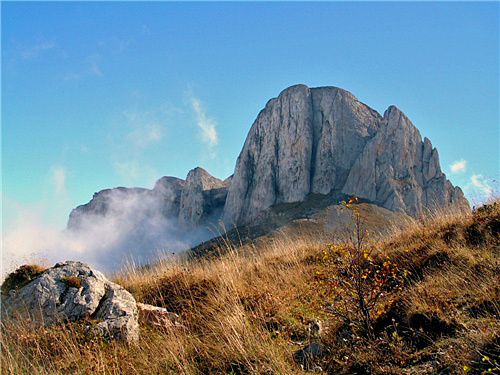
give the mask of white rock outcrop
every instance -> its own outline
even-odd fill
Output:
[[[109,281],[99,272],[80,262],[68,261],[63,263],[58,263],[53,267],[45,271],[35,279],[16,291],[11,291],[8,297],[2,296],[2,312],[10,315],[15,314],[28,315],[36,325],[49,325],[67,321],[75,321],[85,318],[89,318],[97,321],[95,329],[106,337],[115,338],[128,342],[135,342],[139,339],[138,313],[136,302],[132,295],[122,287]]]

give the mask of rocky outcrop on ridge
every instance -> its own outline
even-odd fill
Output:
[[[135,216],[137,220],[145,217],[150,218],[155,217],[173,220],[177,220],[182,228],[194,228],[205,223],[213,218],[215,222],[220,218],[227,194],[230,179],[222,181],[212,176],[202,168],[196,168],[189,172],[186,180],[167,176],[160,178],[155,184],[153,189],[119,187],[111,189],[106,189],[95,193],[91,201],[72,210],[66,227],[71,230],[77,230],[85,226],[88,221],[92,222],[96,218],[108,215],[118,218],[123,218],[127,216]]]
[[[228,183],[220,180],[210,175],[207,171],[199,167],[190,171],[187,176],[185,185],[182,191],[180,206],[179,221],[180,226],[184,228],[193,228],[199,225],[203,222],[207,222],[211,214],[214,222],[218,221],[226,199],[228,188]]]
[[[386,110],[379,131],[366,145],[357,158],[342,189],[344,193],[354,192],[359,196],[370,200],[383,207],[396,212],[404,212],[414,217],[418,216],[424,209],[445,206],[451,203],[468,205],[460,188],[452,186],[440,168],[439,156],[437,150],[433,148],[429,139],[425,138],[423,142],[419,131],[401,111],[393,105]]]
[[[18,290],[12,290],[8,296],[2,296],[2,313],[28,315],[35,325],[49,325],[67,321],[75,321],[86,318],[94,319],[98,322],[94,328],[105,337],[115,338],[128,342],[135,342],[139,339],[138,313],[136,302],[132,295],[122,287],[109,281],[99,272],[80,262],[67,261],[63,263],[58,263]]]
[[[151,217],[158,215],[169,218],[175,218],[179,216],[179,212],[182,190],[185,184],[184,180],[173,177],[162,177],[155,184],[153,189],[119,187],[111,189],[105,189],[94,194],[91,201],[72,210],[67,225],[67,229],[73,230],[77,230],[85,225],[86,219],[91,221],[96,217],[102,217],[108,215],[112,215],[118,218],[128,214],[130,210],[141,210],[140,216],[147,216]]]
[[[374,110],[357,100],[351,93],[337,87],[323,87],[311,89],[304,85],[296,85],[285,90],[276,98],[270,100],[258,116],[251,129],[236,164],[235,172],[229,190],[223,214],[223,221],[240,225],[258,221],[269,207],[275,204],[303,201],[309,193],[326,194],[341,192],[367,199],[380,206],[414,216],[435,205],[459,204],[469,207],[461,190],[452,186],[440,169],[438,154],[427,139],[422,142],[420,134],[413,124],[396,107],[389,107],[383,118]]]

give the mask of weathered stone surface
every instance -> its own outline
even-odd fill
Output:
[[[346,183],[342,190],[346,194],[355,194],[360,197],[368,199],[381,206],[396,212],[403,212],[415,217],[421,214],[424,210],[451,204],[468,205],[461,190],[452,186],[441,171],[438,153],[426,137],[423,142],[419,131],[401,111],[392,105],[385,113],[382,124],[378,132],[366,145],[358,157],[350,172]]]
[[[161,307],[141,303],[137,303],[137,307],[139,312],[139,321],[144,324],[164,328],[185,328],[180,322],[180,316]]]
[[[207,171],[199,167],[190,171],[186,179],[186,183],[182,191],[180,206],[179,223],[183,228],[194,228],[202,223],[207,221],[211,214],[215,222],[220,218],[220,213],[225,202],[228,187],[228,183],[220,180],[210,175]]]
[[[58,263],[52,268],[46,270],[34,280],[8,296],[2,298],[2,308],[4,313],[12,314],[17,313],[22,315],[29,314],[35,325],[50,324],[67,321],[74,321],[84,318],[89,318],[101,320],[97,325],[97,330],[105,336],[121,339],[127,342],[137,341],[139,336],[137,310],[135,299],[130,293],[120,286],[109,281],[99,272],[80,262],[67,261],[63,263]]]
[[[223,181],[213,177],[200,167],[189,172],[186,181],[171,177],[162,177],[156,184],[154,190],[117,188],[101,191],[87,204],[78,207],[71,213],[68,228],[78,228],[95,217],[110,214],[119,221],[133,224],[127,231],[139,231],[138,238],[153,238],[148,231],[140,232],[139,228],[160,222],[157,218],[170,220],[169,226],[182,232],[222,220],[227,224],[244,225],[257,225],[265,223],[270,206],[306,201],[311,194],[334,198],[341,195],[355,195],[391,211],[416,217],[430,209],[452,204],[470,208],[459,187],[453,187],[441,170],[437,151],[426,137],[423,142],[419,131],[401,111],[392,105],[383,116],[359,101],[351,93],[336,87],[309,88],[304,85],[296,85],[286,89],[276,98],[270,100],[259,114],[251,128],[236,164],[234,175]],[[126,220],[120,220],[123,215],[128,215]],[[159,242],[160,247],[167,245]]]
[[[422,142],[420,134],[402,112],[392,105],[383,116],[359,101],[347,91],[334,87],[323,87],[310,89],[304,85],[296,85],[285,90],[276,98],[270,100],[258,116],[251,129],[238,159],[223,212],[223,219],[226,223],[245,224],[256,223],[270,205],[303,201],[309,193],[329,194],[334,191],[355,195],[372,201],[391,210],[417,216],[425,209],[454,203],[469,207],[459,187],[455,189],[440,170],[438,154],[427,139]]]

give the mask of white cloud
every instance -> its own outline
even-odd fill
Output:
[[[150,30],[147,25],[143,24],[141,28],[141,30],[142,34],[147,36],[151,36],[152,34]]]
[[[215,128],[217,124],[215,120],[207,117],[206,112],[201,103],[197,98],[191,97],[191,103],[192,107],[195,112],[196,116],[197,124],[201,131],[200,135],[202,142],[206,144],[211,152],[213,158],[215,155],[213,148],[217,145],[218,141],[217,133]]]
[[[459,161],[457,161],[451,165],[450,166],[451,172],[454,173],[461,173],[466,171],[466,167],[467,161],[463,159]]]
[[[75,213],[73,219],[76,227],[71,230],[61,230],[55,225],[47,224],[46,211],[54,208],[49,205],[38,205],[25,207],[9,199],[9,208],[15,215],[12,225],[3,233],[2,244],[2,275],[13,270],[22,264],[38,262],[40,258],[46,260],[44,265],[50,266],[57,262],[69,260],[82,261],[104,272],[118,269],[122,261],[128,258],[140,263],[154,261],[158,250],[162,250],[166,253],[186,249],[210,237],[210,233],[203,229],[188,232],[178,227],[176,218],[168,218],[163,215],[164,205],[163,198],[142,190],[130,190],[116,189],[109,192],[106,201],[109,209],[103,214],[90,214]]]
[[[101,60],[102,59],[100,55],[96,53],[92,54],[87,57],[87,61],[89,65],[89,70],[90,74],[95,75],[102,77],[103,75],[98,65],[98,64]]]
[[[138,123],[135,125],[135,129],[130,132],[127,136],[127,140],[131,142],[135,146],[141,148],[146,148],[151,145],[157,143],[161,142],[163,135],[163,131],[161,126],[156,122],[149,123]],[[135,114],[130,118],[134,121],[136,118]]]
[[[66,169],[63,167],[56,167],[52,169],[52,173],[51,180],[55,188],[55,193],[57,194],[61,194],[66,192]]]
[[[492,189],[490,185],[482,175],[478,174],[479,175],[473,175],[471,178],[471,183],[476,190],[480,191],[478,192],[488,198],[490,197],[492,193]]]
[[[51,41],[46,41],[33,45],[29,46],[20,51],[20,55],[22,59],[27,60],[31,59],[39,55],[45,51],[52,49],[56,47],[55,43]]]
[[[122,161],[115,160],[113,164],[115,169],[122,178],[122,180],[127,181],[132,181],[138,178],[140,168],[138,162],[134,160],[130,161],[126,161],[120,162]]]
[[[90,72],[94,74],[95,75],[102,77],[103,75],[103,74],[99,68],[96,62],[92,62],[90,68]]]
[[[144,154],[148,152],[152,148],[162,144],[165,137],[165,115],[163,109],[157,109],[142,110],[130,109],[122,112],[122,121],[120,121],[119,128],[114,135],[118,141],[112,153],[111,160],[116,173],[121,177],[122,183],[126,186],[134,185],[144,186],[155,182],[158,177],[158,173],[152,165],[145,159]]]
[[[82,78],[82,75],[77,73],[70,73],[72,72],[68,73],[63,76],[63,80],[67,82],[68,81],[76,81]]]

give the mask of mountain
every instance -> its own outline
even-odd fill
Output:
[[[427,138],[423,141],[418,130],[400,110],[392,106],[381,116],[374,110],[357,100],[351,93],[336,87],[309,88],[304,85],[296,85],[285,90],[276,98],[270,100],[258,116],[250,131],[237,161],[233,179],[228,194],[223,215],[224,221],[242,225],[254,222],[271,206],[275,204],[304,201],[309,193],[328,194],[335,192],[354,195],[367,199],[380,206],[396,212],[402,212],[415,217],[432,207],[453,204],[468,205],[461,190],[452,186],[440,169],[438,153]]]
[[[123,188],[108,189],[96,193],[90,202],[74,209],[70,215],[67,229],[76,230],[88,219],[110,215],[118,216],[126,214],[128,219],[142,218],[142,225],[131,225],[135,228],[151,222],[151,217],[167,220],[174,223],[178,231],[186,233],[222,220],[230,230],[231,225],[259,228],[250,238],[300,219],[312,219],[329,216],[319,213],[351,195],[359,197],[362,201],[404,216],[395,216],[376,209],[382,218],[418,217],[433,208],[454,205],[470,208],[460,188],[452,185],[440,168],[438,152],[427,138],[423,140],[418,130],[398,108],[390,105],[383,116],[358,100],[349,92],[337,87],[309,88],[303,84],[286,88],[277,98],[271,99],[260,113],[251,128],[236,163],[234,175],[224,181],[217,179],[201,168],[192,169],[184,180],[173,177],[161,177],[153,189]],[[321,221],[326,227],[327,220]]]

